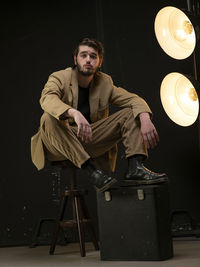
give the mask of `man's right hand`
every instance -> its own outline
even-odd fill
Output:
[[[75,109],[71,108],[67,110],[67,114],[68,116],[73,118],[78,127],[77,136],[80,137],[83,142],[87,143],[92,141],[92,131],[91,127],[89,123],[82,114],[82,113]]]

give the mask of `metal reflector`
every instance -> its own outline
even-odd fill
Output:
[[[195,122],[198,116],[199,110],[199,101],[198,96],[196,90],[197,88],[199,91],[199,85],[197,81],[180,73],[174,72],[165,76],[161,84],[160,92],[161,100],[163,107],[169,118],[177,124],[183,126],[189,126]]]
[[[184,12],[177,8],[170,6],[161,9],[157,14],[155,19],[154,26],[155,33],[157,40],[161,47],[165,52],[167,54],[173,58],[178,59],[184,59],[190,56],[193,52],[195,48],[196,42],[196,37],[195,33],[194,26],[188,16]]]

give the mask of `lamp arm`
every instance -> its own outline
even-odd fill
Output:
[[[193,1],[193,6],[192,8],[191,0],[187,0],[187,8],[189,12],[193,12],[195,15],[196,11],[197,11],[198,14],[199,5],[199,1],[198,0],[196,4],[196,8],[195,9],[195,5]],[[194,77],[197,81],[198,79],[197,71],[196,56],[195,51],[193,51],[193,71]],[[196,9],[197,7],[197,10]]]
[[[192,6],[191,8],[192,4],[191,6],[191,0],[187,0],[187,7],[188,11],[192,12],[190,11],[192,11]]]
[[[193,69],[194,77],[197,81],[198,80],[197,69],[196,57],[195,50],[193,53]]]

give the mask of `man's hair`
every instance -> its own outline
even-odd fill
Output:
[[[104,54],[104,48],[101,42],[96,40],[95,38],[82,38],[78,43],[74,50],[73,55],[73,56],[77,56],[79,51],[79,46],[83,45],[91,47],[97,51],[100,59],[102,59]]]

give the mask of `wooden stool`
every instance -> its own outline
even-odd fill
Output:
[[[78,232],[80,247],[80,251],[82,258],[86,255],[85,251],[84,230],[84,225],[87,225],[89,231],[91,235],[92,241],[96,250],[99,250],[99,246],[91,220],[89,214],[85,201],[84,196],[88,194],[88,191],[84,189],[77,189],[76,180],[76,168],[71,164],[67,164],[66,168],[71,172],[70,179],[70,189],[64,191],[61,195],[60,206],[58,216],[56,221],[56,225],[51,244],[49,254],[53,255],[54,252],[59,231],[61,227],[76,227]],[[69,199],[72,199],[73,218],[72,220],[64,220],[64,216],[67,205]]]

